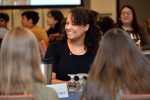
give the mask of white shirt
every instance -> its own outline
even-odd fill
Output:
[[[4,28],[0,28],[0,38],[3,38],[8,31],[8,29]]]

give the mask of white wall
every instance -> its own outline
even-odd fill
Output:
[[[91,0],[90,3],[90,8],[93,10],[97,11],[101,14],[108,15],[114,19],[115,22],[116,20],[116,14],[117,14],[116,10],[117,12],[116,8],[117,10],[116,0]]]

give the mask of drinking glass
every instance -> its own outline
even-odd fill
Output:
[[[68,74],[68,75],[70,78],[68,85],[69,91],[76,91],[76,82],[74,78],[76,75],[77,74]]]
[[[76,85],[76,88],[78,92],[82,92],[84,89],[84,88],[86,81],[84,77],[87,77],[87,74],[84,73],[80,73],[76,75],[79,77],[78,83],[77,81]]]

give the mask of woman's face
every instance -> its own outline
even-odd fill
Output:
[[[47,23],[50,27],[54,27],[57,22],[57,20],[55,20],[55,18],[49,13],[47,17]]]
[[[88,31],[89,25],[75,25],[72,21],[72,15],[70,12],[67,16],[65,27],[66,32],[68,39],[73,40],[83,39],[84,40],[86,33],[87,29]]]
[[[122,25],[131,25],[133,20],[133,12],[128,8],[126,7],[122,9],[121,14],[121,18],[120,18],[122,23],[124,24]]]

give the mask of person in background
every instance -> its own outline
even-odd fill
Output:
[[[37,25],[37,24],[39,20],[39,16],[37,12],[33,11],[26,11],[24,12],[23,12],[21,16],[22,16],[22,20],[21,23],[22,21],[22,26],[27,28],[31,30],[35,35],[38,40],[39,41],[44,40],[48,45],[48,37],[46,31],[42,28],[38,26]]]
[[[95,20],[93,21],[98,21],[102,18],[101,17],[100,13],[94,10],[89,10],[90,14],[90,16]]]
[[[95,21],[97,26],[100,27],[99,25],[100,19],[101,21],[101,17],[100,13],[94,10],[89,10],[90,17],[93,19],[95,20],[93,21]]]
[[[8,27],[7,26],[9,21],[9,17],[7,13],[0,12],[0,38],[2,39],[4,36],[8,31]]]
[[[104,33],[110,29],[114,28],[115,27],[115,23],[113,19],[112,18],[108,16],[103,16],[105,17],[101,17],[100,22],[99,20],[98,24],[100,27],[103,33],[104,34],[106,34]]]
[[[111,29],[105,33],[101,40],[99,48],[97,52],[96,57],[90,71],[82,97],[82,100],[120,100],[121,95],[130,93],[133,94],[149,94],[150,92],[150,86],[149,88],[150,80],[150,62],[148,58],[144,55],[143,55],[134,42],[127,33],[123,30],[119,28],[113,28],[115,29]]]
[[[47,30],[47,32],[49,39],[50,42],[60,37],[61,31],[62,33],[61,27],[61,23],[64,18],[64,17],[61,11],[57,10],[50,10],[47,14],[47,23],[50,28]]]
[[[69,78],[68,74],[87,73],[88,73],[91,67],[91,65],[95,57],[96,51],[97,53],[98,44],[100,40],[101,36],[101,32],[99,28],[95,23],[94,19],[90,16],[89,10],[86,9],[81,7],[76,7],[72,9],[71,10],[67,15],[65,25],[65,29],[64,38],[63,36],[62,40],[56,41],[50,44],[46,53],[45,58],[47,60],[51,58],[53,59],[53,68],[52,83],[61,83],[68,82],[70,78]]]
[[[58,100],[57,94],[56,93],[53,89],[49,88],[46,87],[43,75],[40,68],[40,57],[39,53],[38,42],[36,38],[33,33],[29,30],[21,27],[15,27],[7,33],[3,40],[1,49],[0,54],[0,95],[4,95],[21,94],[33,94],[35,98],[35,100]]]
[[[139,24],[137,20],[136,13],[133,7],[129,5],[124,5],[121,9],[119,14],[118,16],[117,27],[119,27],[123,29],[128,32],[131,37],[135,42],[139,47],[140,45],[140,48],[144,50],[146,49],[150,49],[150,39],[148,35],[144,30],[140,24]]]
[[[147,31],[150,37],[150,18],[147,18],[146,22],[147,26]]]

